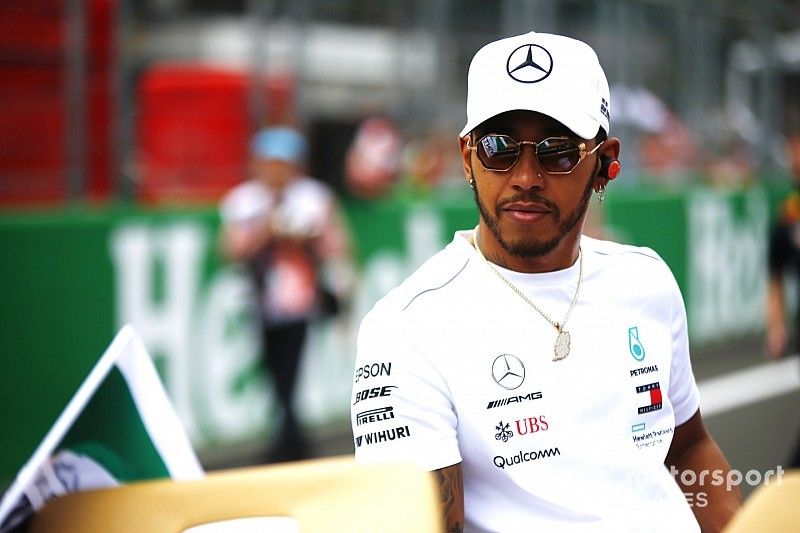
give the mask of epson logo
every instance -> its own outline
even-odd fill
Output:
[[[518,395],[510,397],[489,402],[486,409],[491,409],[508,405],[514,403],[521,403],[521,402],[534,400],[542,398],[542,392],[534,392],[524,395]]]
[[[366,364],[356,369],[354,382],[356,383],[363,379],[367,379],[373,377],[384,376],[390,376],[391,374],[392,362],[387,363],[376,363]]]
[[[376,398],[381,397],[386,397],[391,395],[392,389],[397,388],[397,386],[385,385],[387,386],[376,387],[363,390],[357,393],[353,405],[355,405],[363,400]]]
[[[388,406],[379,408],[367,410],[356,415],[356,425],[358,426],[369,423],[388,420],[394,418],[393,406]]]

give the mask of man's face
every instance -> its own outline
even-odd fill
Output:
[[[252,171],[255,178],[260,180],[268,186],[277,189],[282,189],[297,176],[299,169],[296,164],[282,160],[276,159],[255,158],[252,163]]]
[[[506,254],[522,259],[532,259],[548,254],[568,235],[576,236],[580,233],[594,183],[593,179],[599,165],[597,154],[587,155],[570,174],[561,175],[549,174],[538,163],[532,145],[524,145],[516,165],[506,172],[493,171],[485,168],[473,151],[469,152],[471,171],[475,182],[474,195],[484,223]],[[471,145],[488,133],[506,134],[519,141],[540,141],[546,138],[564,136],[585,142],[587,151],[595,147],[595,141],[579,139],[561,124],[541,114],[525,111],[512,111],[498,116],[473,131]]]

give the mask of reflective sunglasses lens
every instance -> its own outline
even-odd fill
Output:
[[[502,135],[486,135],[479,141],[477,153],[480,161],[487,168],[493,170],[506,170],[513,166],[519,155],[520,146],[515,140],[508,136]]]
[[[580,161],[580,148],[575,142],[562,139],[546,139],[537,146],[537,157],[540,164],[547,172],[562,173],[571,171]]]

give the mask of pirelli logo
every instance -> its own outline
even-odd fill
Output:
[[[525,395],[517,395],[492,401],[489,402],[486,409],[491,409],[505,406],[516,403],[520,403],[534,400],[542,398],[542,392],[537,392],[529,393]]]
[[[395,415],[391,406],[387,406],[361,412],[356,415],[356,425],[361,426],[359,425],[393,419]]]

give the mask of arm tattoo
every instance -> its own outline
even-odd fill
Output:
[[[457,464],[434,471],[441,490],[441,498],[443,513],[445,521],[445,531],[448,533],[463,533],[464,515],[463,486],[461,464]]]

